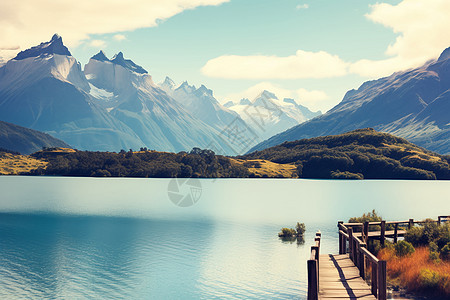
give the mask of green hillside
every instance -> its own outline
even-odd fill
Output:
[[[294,163],[297,167],[297,175],[301,178],[321,178],[388,179],[450,179],[449,156],[443,156],[424,149],[391,134],[381,133],[369,128],[352,131],[344,134],[320,137],[289,142],[239,157],[241,159],[263,159],[282,164]]]

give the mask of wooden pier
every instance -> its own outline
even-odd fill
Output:
[[[351,223],[338,222],[339,234],[339,255],[328,254],[320,255],[321,235],[320,231],[316,233],[315,243],[311,248],[311,256],[307,263],[308,275],[308,300],[328,299],[374,299],[387,300],[387,284],[386,261],[380,260],[367,249],[367,242],[371,239],[380,240],[380,244],[384,246],[386,238],[392,238],[395,244],[398,238],[404,236],[407,229],[417,224],[422,224],[431,221],[416,221],[409,219],[408,221]],[[439,216],[437,220],[431,220],[439,225],[444,221],[450,221],[450,216]],[[370,279],[370,286],[366,283],[365,279]],[[370,232],[371,227],[376,229]],[[393,230],[385,230],[392,227]]]

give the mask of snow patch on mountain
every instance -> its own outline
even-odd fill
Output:
[[[246,98],[242,99],[237,103],[228,102],[226,107],[238,113],[241,117],[254,131],[258,133],[260,139],[264,140],[291,127],[295,126],[321,114],[320,112],[312,112],[305,107],[300,105],[293,99],[285,99],[281,100],[272,92],[265,90],[251,101]]]

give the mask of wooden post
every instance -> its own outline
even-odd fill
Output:
[[[363,252],[361,250],[360,254],[359,265],[360,276],[364,279],[365,279],[365,256]],[[366,248],[366,244],[364,244],[366,243],[360,244],[361,249],[362,248]]]
[[[383,220],[381,222],[381,229],[380,242],[382,247],[386,246],[385,245],[385,232],[386,226],[385,222],[387,221]]]
[[[342,237],[342,254],[346,254],[347,252],[347,240],[345,236],[343,234]]]
[[[441,216],[438,216],[438,226],[442,225],[441,224]]]
[[[394,238],[393,242],[396,243],[397,243],[398,235],[398,225],[400,224],[396,223],[395,225],[394,232]]]
[[[364,240],[363,240],[366,244],[368,243],[368,239],[369,225],[369,221],[365,221],[367,222],[364,222],[364,230],[363,228],[364,236]]]
[[[342,222],[344,221],[338,221],[338,225],[339,239],[339,254],[344,254],[343,249],[343,235],[341,233],[341,229],[340,224],[344,223]]]
[[[409,219],[408,229],[411,229],[414,225],[414,219]]]
[[[374,296],[377,297],[377,291],[378,283],[377,285],[378,279],[378,270],[377,263],[373,262],[372,263],[372,268],[371,285],[371,291]]]
[[[387,298],[387,282],[386,265],[386,261],[380,260],[378,263],[378,295],[377,299],[382,300],[386,300]]]
[[[307,264],[308,272],[308,292],[307,299],[310,300],[318,300],[318,270],[317,261],[315,260],[308,260]]]
[[[354,256],[353,243],[353,228],[351,227],[348,228],[349,242],[349,246],[350,258],[353,262],[354,261],[353,256]]]
[[[316,265],[317,271],[316,269],[317,277],[317,285],[319,285],[319,247],[317,246],[311,246],[311,251],[315,250],[315,255]]]

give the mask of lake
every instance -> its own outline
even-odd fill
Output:
[[[336,222],[375,209],[387,220],[420,219],[448,214],[450,210],[450,182],[436,181],[357,181],[254,179],[194,180],[190,182],[165,179],[116,179],[0,176],[0,299],[80,299],[306,299],[306,263],[316,229],[322,231],[322,253],[338,253]],[[281,227],[293,227],[297,221],[306,223],[305,244],[283,242],[276,236]]]

